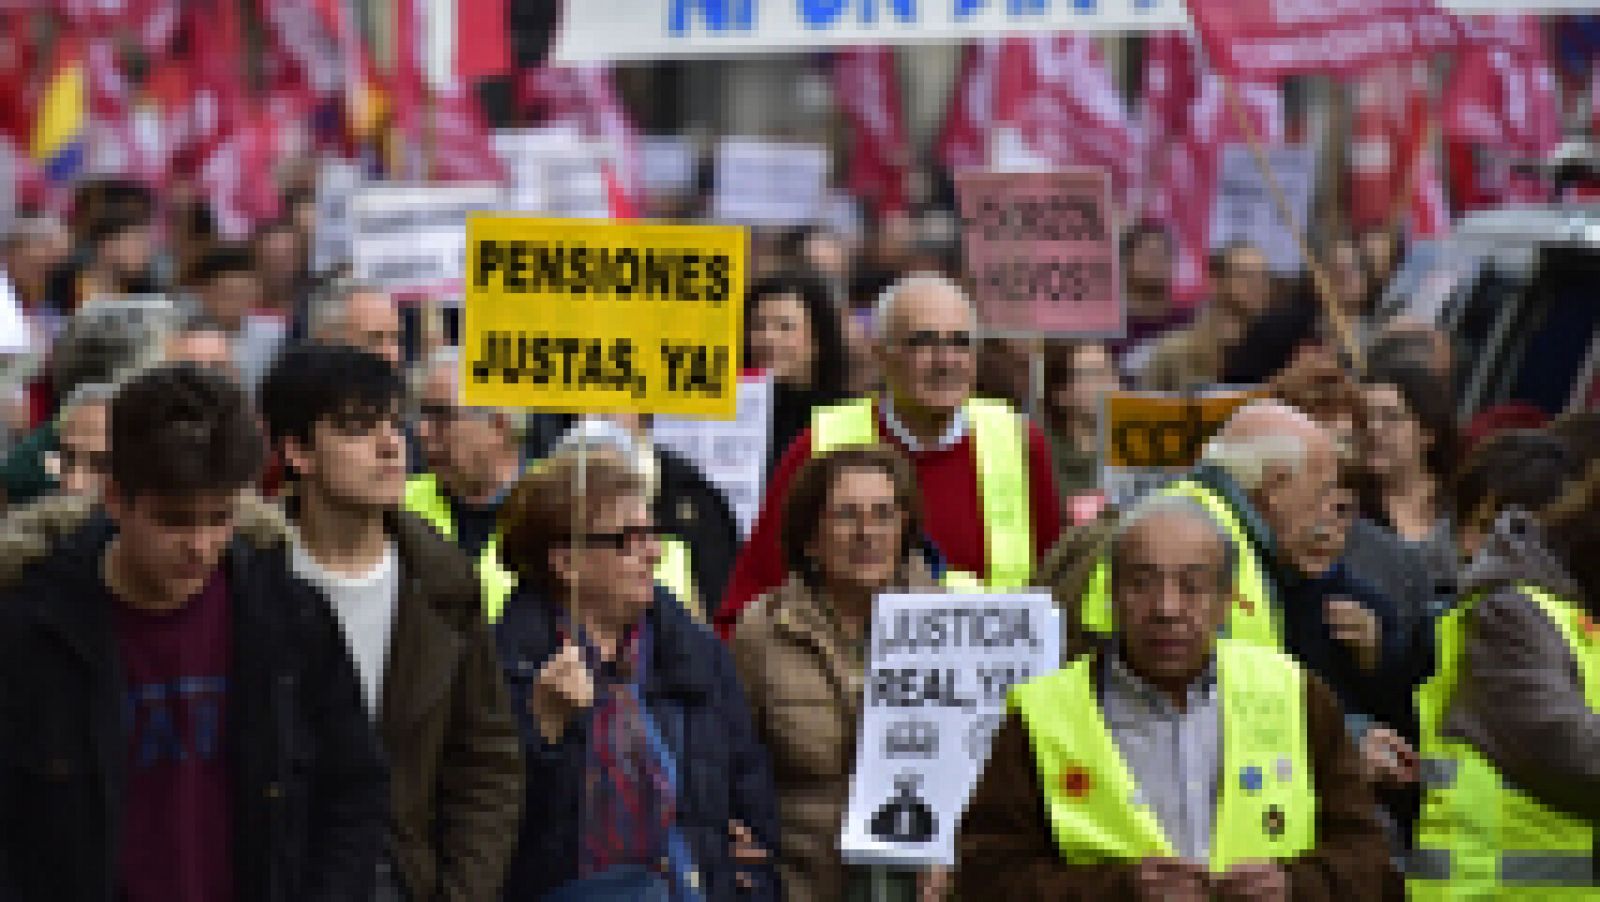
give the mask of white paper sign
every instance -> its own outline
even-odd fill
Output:
[[[769,226],[795,226],[811,224],[822,220],[830,194],[827,187],[830,162],[827,148],[817,144],[772,142],[756,139],[732,138],[722,141],[717,150],[714,218],[722,222]]]
[[[322,162],[317,178],[315,202],[316,219],[314,229],[312,253],[314,272],[328,272],[337,269],[351,258],[352,229],[350,207],[351,199],[366,180],[360,164],[331,158]]]
[[[574,130],[560,127],[548,129],[502,130],[494,134],[495,150],[505,164],[511,180],[508,203],[511,210],[565,218],[610,218],[610,202],[603,166],[617,166],[616,150],[604,142],[586,139]]]
[[[1187,27],[1188,19],[1182,0],[567,0],[553,56],[558,63],[600,62],[624,58],[669,58],[757,52],[806,52],[814,48],[846,45],[960,41],[1009,33],[1079,30],[1114,31],[1162,30]]]
[[[502,205],[502,189],[495,183],[454,183],[445,185],[369,184],[357,192],[351,201],[353,270],[357,279],[379,283],[391,291],[407,294],[457,295],[461,291],[466,255],[465,221],[470,212],[495,210]]]
[[[770,378],[765,376],[746,376],[741,379],[737,400],[737,417],[729,422],[666,416],[656,416],[653,428],[654,441],[696,466],[702,475],[722,493],[734,512],[742,537],[747,537],[759,512],[765,489],[765,471],[771,433],[772,387]]]
[[[1261,249],[1275,273],[1294,274],[1301,270],[1302,260],[1296,235],[1305,229],[1316,180],[1316,152],[1309,146],[1280,146],[1267,148],[1266,155],[1276,181],[1283,191],[1296,221],[1292,229],[1284,223],[1254,156],[1246,145],[1230,144],[1224,147],[1211,221],[1210,244],[1212,251],[1236,242],[1247,242]]]
[[[698,161],[697,147],[692,138],[677,135],[643,137],[640,145],[642,174],[645,188],[650,195],[660,197],[686,194],[692,190]]]
[[[907,867],[955,863],[955,830],[989,753],[992,735],[1004,718],[1007,691],[1012,685],[1058,669],[1060,648],[1058,617],[1049,594],[963,595],[929,593],[879,596],[875,605],[856,765],[840,849],[849,863]]]
[[[11,281],[7,273],[0,271],[0,355],[10,355],[25,354],[32,350],[32,335]]]

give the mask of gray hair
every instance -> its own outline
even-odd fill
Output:
[[[30,241],[59,236],[65,238],[67,234],[66,226],[60,218],[50,215],[24,215],[16,218],[5,231],[3,245],[7,250],[21,244]]]
[[[929,271],[916,271],[908,274],[892,283],[879,294],[874,306],[873,335],[881,340],[887,336],[901,296],[908,290],[920,288],[935,288],[947,291],[962,299],[968,305],[975,326],[978,318],[975,305],[965,290],[958,282],[941,274]]]
[[[1201,456],[1201,463],[1216,467],[1227,473],[1245,490],[1254,491],[1263,484],[1268,468],[1279,467],[1296,474],[1303,468],[1307,457],[1306,443],[1300,436],[1271,434],[1230,438],[1215,437],[1206,444]]]
[[[348,301],[354,294],[367,293],[387,295],[386,288],[375,282],[351,278],[339,278],[329,282],[312,295],[308,311],[310,336],[315,340],[325,339],[330,331],[343,322]]]
[[[436,370],[447,367],[458,373],[462,361],[460,347],[443,345],[429,352],[427,356],[413,367],[410,373],[409,386],[413,397],[421,397],[429,378]],[[531,422],[528,411],[520,408],[500,407],[475,407],[472,409],[490,412],[501,417],[509,424],[513,437],[520,446],[527,437]]]
[[[50,384],[59,392],[68,394],[84,383],[112,383],[126,373],[153,364],[160,355],[167,330],[164,323],[152,318],[97,314],[81,312],[70,319],[53,347],[49,367]]]
[[[79,408],[91,405],[110,404],[115,397],[120,387],[120,383],[101,382],[79,384],[68,394],[60,406],[57,415],[58,422]]]
[[[1152,494],[1140,500],[1120,516],[1108,540],[1107,560],[1114,564],[1120,557],[1127,535],[1148,520],[1159,517],[1178,516],[1206,526],[1215,536],[1223,548],[1222,589],[1226,592],[1232,590],[1239,552],[1231,532],[1212,513],[1196,500],[1182,495]],[[1112,565],[1109,571],[1114,587],[1118,568]]]

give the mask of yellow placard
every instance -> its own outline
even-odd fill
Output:
[[[564,411],[654,413],[732,420],[736,412],[746,268],[746,236],[741,227],[638,224],[474,214],[468,217],[465,307],[462,331],[462,403],[469,406],[524,407]]]
[[[1123,468],[1187,468],[1197,463],[1204,445],[1237,408],[1254,397],[1246,392],[1216,392],[1190,396],[1137,392],[1112,392],[1105,396],[1104,436],[1105,440],[1104,462],[1107,466]]]

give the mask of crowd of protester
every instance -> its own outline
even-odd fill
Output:
[[[1138,224],[1123,236],[1130,328],[1120,341],[987,338],[951,247],[919,240],[913,220],[890,217],[862,244],[820,229],[760,238],[745,301],[744,366],[769,373],[774,387],[765,500],[746,539],[719,489],[634,416],[587,417],[461,405],[459,355],[433,304],[401,305],[382,286],[310,271],[303,197],[244,243],[217,239],[202,209],[170,209],[135,185],[87,184],[70,222],[26,214],[5,235],[3,265],[41,353],[5,363],[0,422],[0,899],[56,902],[450,900],[1238,899],[1526,898],[1600,884],[1593,853],[1600,801],[1600,660],[1591,644],[1600,612],[1600,416],[1577,411],[1538,428],[1467,431],[1457,419],[1456,349],[1443,329],[1377,309],[1404,247],[1387,231],[1322,243],[1331,286],[1364,351],[1353,366],[1309,287],[1275,278],[1259,248],[1231,244],[1209,262],[1210,299],[1192,308],[1172,298],[1173,242],[1158,225]],[[872,875],[842,858],[838,843],[856,757],[874,599],[888,590],[999,592],[1046,587],[1063,615],[1062,669],[1015,688],[959,833],[956,866]],[[1204,445],[1192,471],[1122,510],[1098,495],[1104,396],[1122,388],[1188,393],[1223,385],[1255,392]]]

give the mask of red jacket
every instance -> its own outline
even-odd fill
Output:
[[[922,500],[925,531],[952,568],[978,574],[987,574],[985,535],[971,427],[960,442],[945,448],[912,453],[886,428],[880,408],[874,406],[879,438],[904,452],[913,465]],[[801,466],[811,458],[811,433],[808,428],[795,439],[771,475],[760,515],[738,557],[716,619],[718,631],[727,638],[745,606],[782,583],[788,575],[779,544],[782,508],[790,486]],[[1060,511],[1048,441],[1031,421],[1028,425],[1028,477],[1035,557],[1040,558],[1054,546],[1060,530]]]

